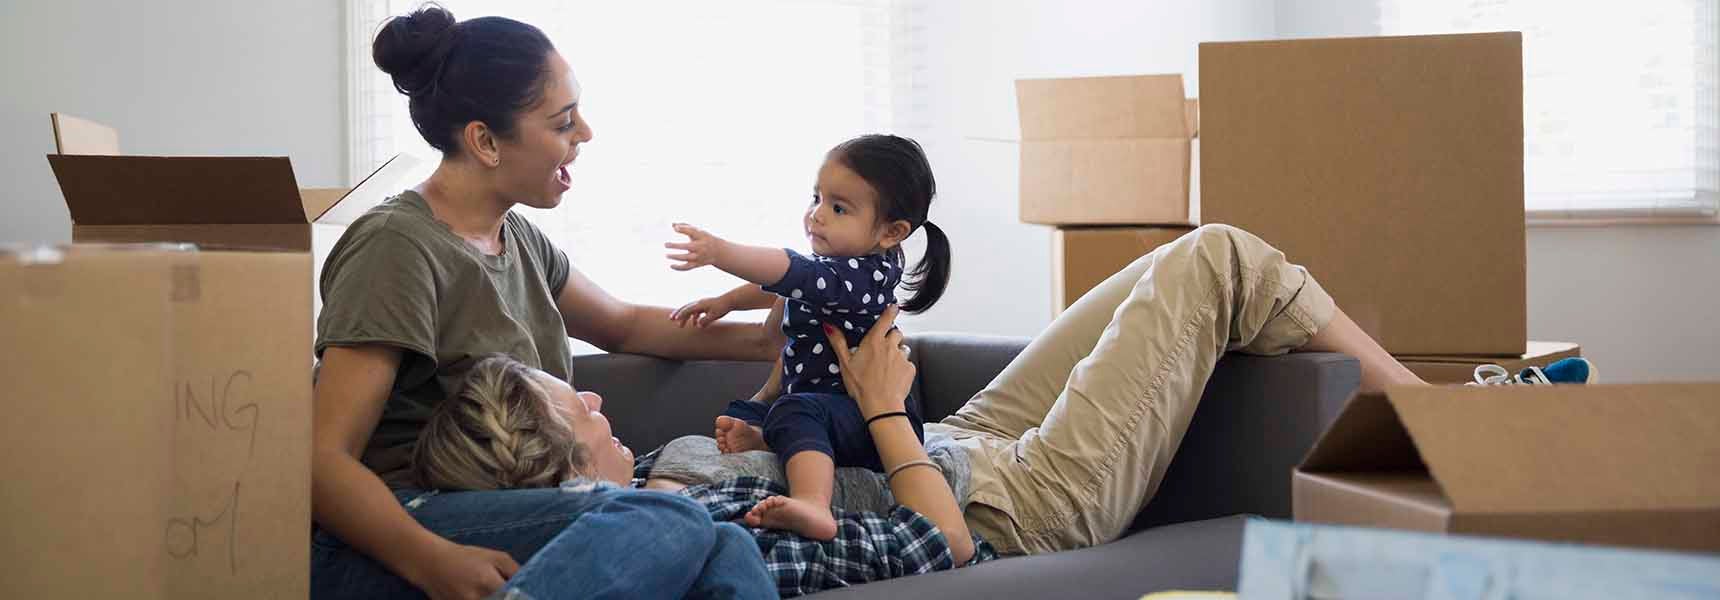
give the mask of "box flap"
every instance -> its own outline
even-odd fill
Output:
[[[1315,443],[1297,470],[1303,472],[1374,472],[1421,471],[1425,468],[1408,433],[1404,428],[1392,404],[1381,394],[1361,394],[1352,398],[1332,424]]]
[[[1185,99],[1185,124],[1188,137],[1193,138],[1199,137],[1199,104],[1198,99],[1193,98]]]
[[[1720,438],[1720,384],[1467,387],[1391,387],[1390,401],[1431,472],[1459,512],[1483,513],[1720,508]]]
[[[282,157],[194,157],[80,156],[59,154],[47,156],[61,188],[74,223],[88,225],[205,224],[303,224],[307,222],[289,159]]]
[[[1463,355],[1394,355],[1401,361],[1454,363],[1467,364],[1482,364],[1505,361],[1531,361],[1568,353],[1574,357],[1580,349],[1578,344],[1567,342],[1527,341],[1525,354],[1515,357],[1467,356]]]
[[[51,113],[50,117],[54,132],[57,152],[62,154],[85,155],[116,155],[120,153],[117,130],[92,121],[58,113]]]
[[[1025,79],[1015,81],[1022,141],[1080,138],[1159,138],[1188,139],[1189,126],[1185,119],[1185,102],[1181,75],[1160,75],[1050,79]]]
[[[334,189],[319,189],[303,190],[304,196],[305,214],[308,221],[319,224],[348,224],[369,210],[400,191],[398,187],[404,177],[417,167],[420,161],[411,154],[396,154],[349,191]]]

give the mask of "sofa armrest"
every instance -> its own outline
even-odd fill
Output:
[[[1137,517],[1131,530],[1235,514],[1253,514],[1271,518],[1291,518],[1290,482],[1292,471],[1357,389],[1360,379],[1359,362],[1346,355],[1330,353],[1294,353],[1271,357],[1231,353],[1219,362],[1184,438],[1157,493]]]

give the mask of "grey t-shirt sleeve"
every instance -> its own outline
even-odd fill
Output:
[[[416,353],[434,365],[436,344],[435,280],[431,257],[415,242],[397,231],[355,223],[354,228],[364,227],[341,240],[327,259],[320,283],[324,306],[318,320],[315,350],[319,358],[326,347],[367,344],[385,344]]]

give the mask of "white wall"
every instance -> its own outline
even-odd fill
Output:
[[[290,156],[300,186],[337,186],[346,184],[343,7],[338,0],[267,2],[212,0],[175,0],[171,2],[111,2],[99,0],[0,1],[0,132],[0,222],[0,242],[62,242],[70,239],[70,218],[44,155],[54,151],[49,112],[65,112],[117,127],[122,149],[129,154],[265,155]]]
[[[1720,380],[1720,318],[1715,318],[1716,299],[1720,297],[1720,226],[1596,226],[1592,227],[1530,227],[1527,233],[1527,269],[1528,333],[1531,339],[1579,342],[1606,382]],[[1277,33],[1281,38],[1376,35],[1378,14],[1375,0],[1277,0]]]
[[[43,155],[53,151],[48,112],[68,112],[115,125],[128,153],[290,155],[302,186],[347,184],[342,10],[340,1],[269,3],[180,0],[166,4],[66,0],[0,3],[0,149],[0,242],[69,240],[67,212]],[[1198,41],[1371,34],[1375,17],[1372,0],[1187,0],[1042,2],[1023,0],[942,0],[924,3],[920,17],[927,68],[917,82],[930,113],[908,133],[921,137],[939,174],[941,194],[932,216],[950,233],[958,258],[948,295],[932,312],[909,320],[913,329],[1033,335],[1049,321],[1049,230],[1016,221],[1017,150],[1008,140],[1016,136],[1013,78],[1183,71],[1195,90]],[[1610,380],[1720,379],[1720,324],[1711,307],[1720,295],[1720,227],[1605,227],[1561,229],[1531,228],[1528,238],[1530,336],[1580,342]]]
[[[1275,27],[1272,0],[1166,0],[1107,2],[1089,0],[1072,2],[957,0],[928,2],[919,16],[929,67],[917,81],[930,111],[919,131],[907,130],[925,145],[938,178],[939,193],[930,216],[950,235],[955,254],[950,290],[931,312],[904,320],[911,331],[942,330],[1032,336],[1050,322],[1050,229],[1018,222],[1018,148],[1011,140],[1018,136],[1013,82],[1016,78],[1183,72],[1189,96],[1196,90],[1197,45],[1202,41],[1270,38]]]

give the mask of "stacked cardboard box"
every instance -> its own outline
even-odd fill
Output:
[[[0,376],[7,382],[6,419],[0,420],[0,478],[7,482],[0,506],[8,524],[0,555],[10,566],[0,582],[0,596],[11,598],[127,597],[136,598],[302,598],[308,593],[310,412],[310,256],[302,252],[204,252],[185,245],[85,246],[33,248],[0,257],[0,337],[21,350],[0,363]]]
[[[74,220],[74,245],[18,249],[0,254],[0,338],[23,350],[0,362],[0,377],[8,383],[0,471],[9,493],[0,494],[0,514],[12,515],[0,556],[12,566],[0,583],[0,597],[303,598],[308,592],[312,297],[312,222],[368,209],[392,188],[394,169],[384,168],[353,190],[298,190],[287,158],[121,156],[113,130],[63,116],[54,122],[62,153],[48,156]]]
[[[1198,128],[1198,103],[1185,98],[1180,74],[1140,76],[1018,80],[1016,86],[1022,141],[1020,149],[1020,217],[1023,222],[1058,227],[1053,237],[1053,312],[1061,312],[1097,283],[1153,249],[1188,232],[1194,222],[1190,204],[1191,161]]]
[[[1201,44],[1202,119],[1201,211],[1204,222],[1232,224],[1257,233],[1309,269],[1360,326],[1427,380],[1449,383],[1468,381],[1476,364],[1499,363],[1512,371],[1580,353],[1577,345],[1526,342],[1521,35],[1506,33]],[[1620,386],[1403,387],[1353,399],[1311,451],[1292,479],[1297,520],[1706,551],[1720,546],[1720,384]]]
[[[1201,214],[1203,222],[1235,225],[1261,236],[1314,274],[1350,317],[1394,355],[1519,357],[1526,352],[1526,292],[1521,35],[1513,33],[1206,43],[1200,45],[1202,128]]]

